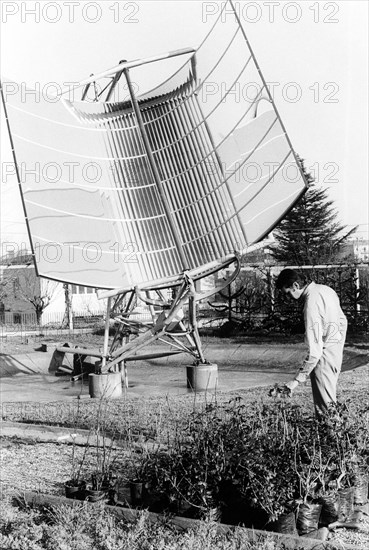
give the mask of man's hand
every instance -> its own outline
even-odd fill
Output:
[[[286,383],[284,386],[288,392],[289,396],[291,396],[294,390],[298,385],[299,383],[298,381],[294,379]]]
[[[292,393],[294,389],[298,386],[298,382],[297,380],[293,380],[289,382],[280,386],[277,382],[271,390],[269,390],[268,394],[270,397],[281,398],[288,398],[292,396]]]

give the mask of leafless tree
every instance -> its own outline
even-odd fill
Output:
[[[32,304],[36,314],[37,325],[40,325],[41,321],[41,316],[50,303],[57,289],[59,282],[44,278],[42,279],[36,276],[33,268],[27,269],[23,269],[15,270],[13,278],[16,285],[16,290],[18,297]]]

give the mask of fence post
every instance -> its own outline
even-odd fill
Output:
[[[267,266],[267,292],[270,297],[270,314],[272,314],[273,316],[274,311],[275,295],[274,290],[274,286],[272,283],[272,270],[271,266]]]
[[[357,299],[355,301],[356,313],[360,313],[361,308],[359,300],[360,296],[360,276],[359,269],[360,268],[356,267],[355,272],[356,278],[355,282],[356,290],[356,295]]]
[[[105,322],[104,337],[103,352],[102,363],[101,367],[104,368],[106,364],[108,353],[109,337],[110,325],[111,303],[112,299],[109,297],[107,301],[106,316]]]

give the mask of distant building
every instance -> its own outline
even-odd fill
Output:
[[[36,324],[35,308],[28,298],[35,296],[48,296],[50,300],[41,317],[41,324],[57,324],[62,322],[65,314],[65,289],[62,283],[37,276],[31,254],[15,255],[11,254],[0,259],[0,322],[4,324]],[[76,316],[91,315],[102,315],[106,308],[104,301],[98,301],[96,289],[73,285],[69,285],[69,290],[72,302],[72,311]]]
[[[341,245],[339,250],[336,255],[336,261],[339,262],[354,262],[357,260],[356,259],[354,251],[354,241],[350,240]]]
[[[355,259],[360,262],[367,263],[369,262],[369,240],[360,239],[362,240],[356,239],[358,240],[353,241],[353,245],[354,249]]]
[[[27,280],[31,277],[33,281],[32,285],[35,293],[40,293],[40,280],[36,278],[33,265],[0,265],[0,281],[1,285],[0,306],[1,321],[6,324],[22,324],[27,316],[34,315],[35,310],[30,302],[24,299],[21,289],[27,284]]]

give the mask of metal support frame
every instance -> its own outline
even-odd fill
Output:
[[[163,60],[187,54],[192,55],[196,53],[196,49],[188,47],[159,54],[158,54],[145,59],[141,59],[130,61],[122,61],[117,65],[103,72],[93,75],[86,79],[81,81],[74,85],[66,88],[57,94],[57,96],[68,94],[79,88],[88,86],[93,83],[102,78],[114,78],[117,73],[121,73],[122,69],[124,68],[128,69]]]
[[[240,257],[235,254],[234,259],[235,267],[231,275],[223,281],[221,285],[209,291],[202,293],[196,292],[194,281],[189,272],[183,273],[174,298],[166,299],[160,289],[146,290],[145,294],[137,288],[125,293],[116,295],[114,304],[112,306],[112,297],[108,298],[105,326],[103,350],[97,350],[78,348],[58,347],[57,351],[101,358],[100,372],[112,372],[118,370],[122,373],[123,384],[128,387],[127,367],[126,363],[139,360],[147,360],[185,353],[190,354],[196,364],[205,364],[206,360],[202,348],[198,327],[196,310],[199,302],[222,290],[227,286],[238,276],[241,266]],[[131,318],[138,300],[151,307],[151,321],[144,322]],[[157,341],[169,346],[167,351],[160,350],[156,352],[142,354],[138,352]],[[108,346],[110,322],[113,316],[116,324],[116,332],[110,346]],[[183,310],[188,307],[188,318],[186,323]],[[152,292],[156,292],[157,300],[152,297]],[[204,270],[204,277],[209,274]],[[161,310],[156,311],[155,306]]]
[[[93,74],[89,77],[94,80],[89,82],[84,86],[81,99],[85,101],[87,97],[87,94],[92,84],[95,90],[95,96],[93,101],[96,102],[102,100],[104,94],[106,94],[104,101],[108,103],[111,99],[114,91],[123,73],[123,69],[119,72],[115,72],[114,76],[106,77],[109,78],[109,82],[99,91],[96,86],[96,80],[99,78]],[[123,64],[127,61],[123,60],[118,63]]]

